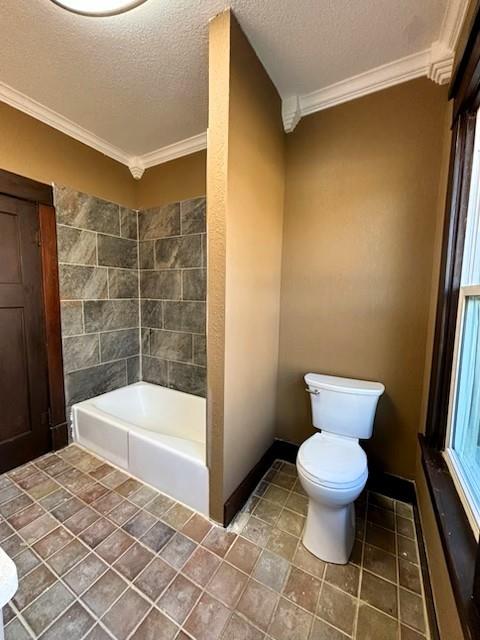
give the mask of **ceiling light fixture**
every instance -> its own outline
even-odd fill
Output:
[[[143,3],[147,0],[52,0],[54,3],[67,10],[79,14],[89,16],[110,16],[119,14],[130,10]]]

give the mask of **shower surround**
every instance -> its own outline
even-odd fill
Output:
[[[65,385],[67,409],[75,403],[141,380],[205,397],[206,376],[205,327],[206,248],[205,198],[198,198],[138,212],[65,187],[56,186],[55,191]]]

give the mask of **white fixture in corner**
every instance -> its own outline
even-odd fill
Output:
[[[65,9],[74,13],[89,16],[95,16],[99,17],[116,15],[130,10],[143,3],[147,0],[51,0],[56,4]]]
[[[140,180],[143,175],[145,170],[145,166],[140,157],[134,157],[130,159],[128,167],[132,175],[135,180]]]

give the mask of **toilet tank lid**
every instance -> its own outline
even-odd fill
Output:
[[[305,382],[311,387],[320,389],[322,388],[344,393],[350,393],[364,395],[374,395],[378,396],[382,395],[385,389],[384,385],[380,383],[355,379],[345,378],[321,374],[309,373],[305,375]]]

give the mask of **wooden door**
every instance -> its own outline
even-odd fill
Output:
[[[10,469],[47,452],[50,448],[48,371],[43,300],[42,271],[38,206],[33,202],[0,195],[0,472]]]

